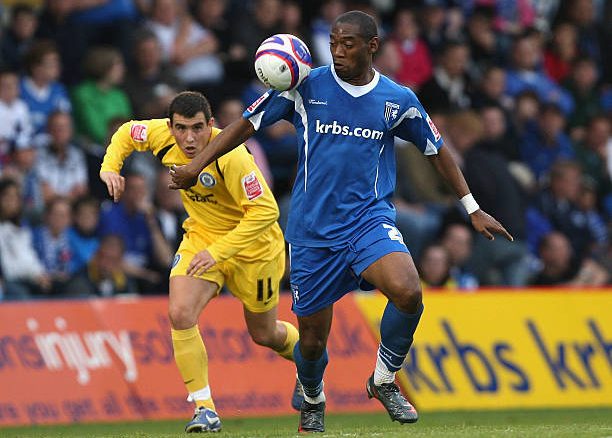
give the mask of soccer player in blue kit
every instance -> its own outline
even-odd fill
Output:
[[[500,223],[479,208],[451,154],[444,148],[440,134],[413,92],[372,69],[372,58],[379,45],[376,23],[371,16],[359,11],[351,11],[338,16],[331,30],[330,43],[333,65],[314,69],[306,80],[295,89],[283,92],[268,91],[247,108],[242,118],[227,127],[188,165],[170,169],[173,180],[171,188],[191,187],[203,167],[246,140],[258,130],[284,118],[294,124],[299,142],[298,169],[293,190],[286,239],[290,245],[290,280],[293,296],[293,311],[298,317],[300,339],[293,350],[297,371],[305,396],[300,415],[299,432],[323,432],[325,403],[323,376],[328,360],[326,345],[332,321],[333,304],[350,290],[377,288],[389,299],[380,324],[381,338],[374,372],[366,382],[367,396],[380,400],[394,422],[409,423],[417,421],[418,414],[401,393],[394,381],[413,341],[413,336],[423,311],[422,294],[418,274],[410,254],[394,224],[395,210],[391,200],[395,183],[394,136],[410,141],[426,155],[460,198],[475,229],[492,240],[494,232],[513,239]]]

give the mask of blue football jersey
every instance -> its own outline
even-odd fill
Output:
[[[243,115],[258,130],[283,119],[288,120],[296,127],[299,147],[297,174],[292,193],[291,207],[286,233],[287,241],[296,245],[321,247],[345,244],[369,223],[378,219],[395,221],[395,210],[391,202],[396,179],[394,145],[394,136],[412,142],[426,155],[436,154],[442,145],[442,139],[435,126],[412,91],[375,72],[374,78],[368,85],[354,86],[341,80],[330,65],[312,70],[308,78],[297,89],[286,91],[268,91],[247,108]]]

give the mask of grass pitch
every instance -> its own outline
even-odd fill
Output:
[[[612,409],[560,409],[556,410],[523,410],[464,412],[425,413],[417,424],[403,425],[391,422],[386,414],[343,414],[329,415],[326,420],[326,433],[316,436],[327,437],[464,437],[570,437],[612,437]],[[43,426],[19,428],[0,428],[0,437],[38,438],[77,437],[97,438],[101,437],[126,438],[139,437],[164,438],[187,437],[182,431],[186,421],[151,421],[145,422],[105,424],[83,424],[63,426]],[[251,418],[223,420],[223,431],[216,436],[220,438],[249,437],[288,437],[297,436],[297,415],[269,418]]]

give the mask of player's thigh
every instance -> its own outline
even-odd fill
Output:
[[[225,262],[226,270],[226,283],[231,293],[242,302],[245,309],[250,312],[255,314],[260,313],[265,313],[277,307],[279,300],[279,292],[281,278],[283,277],[285,268],[285,256],[284,251],[280,251],[272,260],[266,261],[246,262],[239,259],[231,259]]]
[[[170,278],[170,288],[168,310],[171,323],[173,328],[178,329],[185,329],[191,327],[197,323],[198,317],[209,301],[217,295],[219,290],[219,285],[213,282],[199,278],[188,276],[174,276]]]
[[[365,290],[373,286],[378,289],[389,298],[395,301],[405,295],[415,293],[420,290],[419,276],[410,253],[404,243],[401,235],[391,222],[381,222],[373,227],[361,236],[353,243],[354,255],[351,261],[351,266],[354,271],[366,283],[362,283]]]
[[[290,279],[293,302],[292,307],[293,312],[299,317],[312,315],[332,305],[347,293],[358,288],[357,278],[351,270],[348,261],[348,247],[327,248],[290,245]]]
[[[169,315],[174,328],[189,328],[190,324],[195,324],[200,314],[208,302],[218,294],[224,282],[224,278],[220,264],[197,276],[187,276],[187,268],[194,255],[198,252],[198,248],[193,240],[185,237],[175,255],[171,269],[170,276]],[[181,326],[188,325],[188,327]]]

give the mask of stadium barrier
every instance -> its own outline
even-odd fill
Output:
[[[425,311],[412,348],[400,374],[402,385],[420,410],[451,410],[556,407],[612,406],[612,288],[594,290],[571,290],[549,289],[482,291],[475,293],[443,292],[425,293]],[[376,336],[386,300],[381,294],[359,294],[354,296]]]
[[[100,422],[151,419],[189,418],[193,412],[173,358],[167,315],[167,298],[148,298],[99,299],[82,301],[41,301],[0,304],[0,426],[43,423]],[[242,306],[237,299],[223,296],[212,301],[203,314],[200,325],[210,360],[210,377],[216,405],[223,417],[291,414],[290,398],[295,380],[295,369],[292,364],[251,341],[244,323]],[[326,388],[329,412],[381,410],[378,403],[365,398],[364,383],[373,366],[377,347],[366,323],[352,299],[347,297],[335,306],[334,328],[329,341],[330,365],[325,379],[331,384]],[[282,295],[278,313],[282,318],[296,321],[290,311],[290,295]]]

